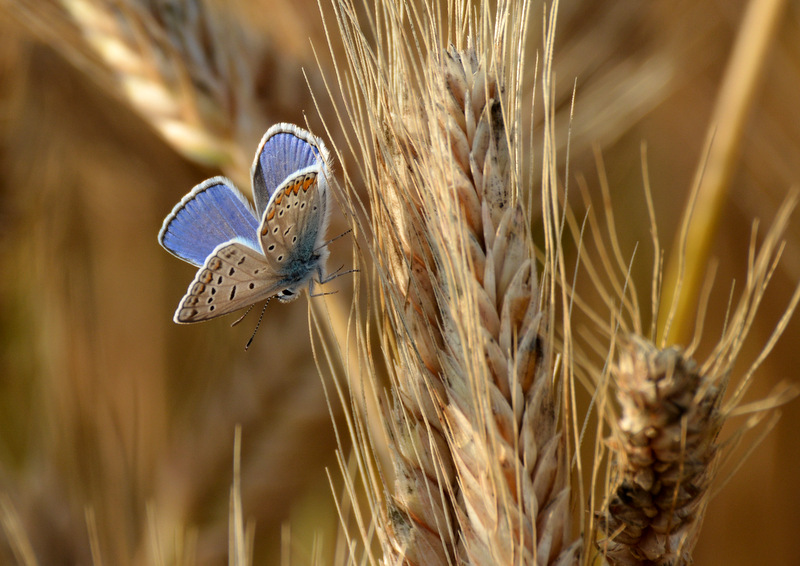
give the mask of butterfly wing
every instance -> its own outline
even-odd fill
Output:
[[[270,128],[263,137],[256,152],[255,158],[251,171],[254,199],[257,213],[260,219],[276,189],[291,175],[310,166],[317,165],[327,168],[330,158],[329,153],[321,139],[314,136],[309,132],[292,124],[280,123]]]
[[[307,281],[318,270],[324,267],[328,251],[323,245],[329,214],[329,192],[327,182],[323,173],[319,166],[311,166],[292,175],[277,188],[266,208],[259,231],[261,246],[268,265],[282,277],[286,288],[293,289]]]
[[[267,263],[263,255],[239,240],[219,245],[208,257],[203,266],[197,273],[175,312],[174,319],[175,323],[186,323],[203,321],[230,313],[253,304],[274,295],[280,290],[279,279]]]
[[[255,250],[259,245],[257,239],[258,220],[246,198],[225,177],[214,177],[198,185],[178,203],[165,220],[159,233],[158,239],[162,246],[174,255],[196,266],[201,266],[211,254],[220,244],[238,239]]]

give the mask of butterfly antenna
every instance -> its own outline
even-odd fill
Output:
[[[314,250],[315,252],[326,247],[328,245],[335,241],[353,231],[351,230],[353,229],[349,229],[324,243],[320,246]]]
[[[239,324],[249,313],[252,309],[254,305],[250,305],[242,316],[237,319],[236,321],[231,324],[231,328]]]
[[[263,307],[256,326],[253,333],[251,337],[248,341],[245,347],[245,351],[247,351],[253,341],[255,336],[259,329],[261,323],[268,304],[272,297],[270,297],[265,303]]]

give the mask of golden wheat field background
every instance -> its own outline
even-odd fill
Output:
[[[444,440],[412,441],[414,449],[454,450],[469,431],[452,377],[473,374],[455,358],[471,335],[451,303],[476,259],[459,246],[471,236],[489,248],[495,230],[539,261],[525,266],[558,301],[549,330],[529,348],[554,376],[564,368],[575,381],[564,421],[553,421],[572,451],[558,454],[558,481],[575,481],[559,508],[571,516],[558,558],[546,559],[541,534],[534,536],[540,563],[603,564],[602,502],[611,454],[592,459],[612,430],[597,424],[617,402],[605,363],[614,368],[626,350],[605,334],[622,319],[631,331],[630,297],[641,302],[641,333],[650,338],[654,252],[646,186],[650,189],[665,271],[677,249],[684,211],[698,178],[716,180],[724,196],[694,207],[701,226],[685,243],[688,255],[710,242],[708,257],[686,266],[689,303],[668,342],[686,346],[700,329],[694,360],[714,359],[721,336],[736,344],[730,329],[755,256],[800,179],[800,5],[781,0],[570,0],[552,3],[277,0],[196,1],[192,0],[0,0],[0,469],[0,564],[322,564],[373,563],[479,563],[489,536],[463,526],[482,512],[464,477],[471,463],[456,453],[450,469],[437,458],[430,469],[415,455],[430,484],[437,483],[448,526],[441,562],[409,551],[433,530],[396,491],[406,469],[396,463],[405,446],[382,446],[380,430],[394,426]],[[155,240],[164,217],[193,185],[222,172],[248,191],[250,162],[261,134],[276,121],[306,126],[334,148],[337,188],[330,238],[352,227],[355,232],[332,243],[329,269],[357,267],[359,272],[330,282],[331,295],[269,306],[252,346],[244,352],[258,317],[178,327],[171,316],[195,271],[165,252]],[[776,242],[780,260],[761,269],[772,277],[729,372],[733,391],[780,326],[782,335],[753,375],[751,385],[716,437],[710,487],[699,496],[705,513],[692,556],[695,564],[798,563],[795,541],[800,523],[800,402],[791,400],[800,365],[800,316],[783,318],[800,282],[800,218],[796,210]],[[426,221],[445,208],[448,188],[428,197],[425,166],[445,161],[424,116],[438,117],[437,65],[457,60],[467,71],[470,49],[480,58],[497,56],[465,95],[469,130],[470,107],[511,145],[514,215],[485,197],[471,223],[484,231],[463,236],[459,203],[434,229]],[[370,402],[374,383],[387,390],[412,371],[440,373],[451,409],[410,408],[414,385],[382,407],[385,421],[351,417]],[[513,319],[522,335],[538,296],[528,282],[525,314]],[[364,479],[358,461],[374,470],[391,459],[396,467]],[[506,505],[520,548],[532,545]],[[360,49],[366,44],[387,57],[373,63]],[[566,297],[575,303],[568,330],[564,326]],[[440,302],[436,323],[425,318],[436,296]],[[418,285],[401,281],[406,259]],[[603,259],[622,283],[616,296]],[[417,248],[421,240],[439,243],[438,252]],[[502,100],[502,118],[490,113],[492,100]],[[381,92],[379,70],[394,73]],[[486,110],[472,95],[486,87]],[[365,512],[361,535],[353,505]],[[447,279],[446,292],[424,286]],[[514,550],[514,564],[534,563]],[[402,539],[399,516],[413,533]],[[336,391],[348,378],[354,393]],[[712,289],[701,282],[715,268]],[[498,308],[498,328],[508,313]]]

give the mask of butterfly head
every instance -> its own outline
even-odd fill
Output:
[[[300,294],[296,288],[285,288],[276,295],[279,300],[284,303],[292,302],[298,298]]]

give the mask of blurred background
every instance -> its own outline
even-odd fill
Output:
[[[331,557],[337,521],[325,469],[337,478],[334,429],[310,346],[307,300],[270,305],[249,353],[242,351],[257,320],[253,314],[232,330],[224,319],[199,325],[175,326],[171,316],[195,271],[163,250],[155,239],[164,217],[194,185],[222,170],[245,190],[249,165],[259,137],[275,121],[305,124],[328,140],[319,115],[336,125],[319,67],[330,77],[341,44],[328,45],[316,1],[240,0],[213,13],[216,29],[201,36],[205,50],[219,38],[230,47],[227,72],[210,73],[229,80],[208,83],[208,98],[228,101],[227,113],[200,114],[226,144],[217,153],[191,150],[174,142],[181,137],[125,98],[107,61],[82,43],[84,36],[70,14],[55,2],[1,0],[0,5],[0,431],[0,502],[6,518],[12,508],[39,564],[151,564],[157,547],[166,563],[222,564],[227,562],[229,494],[232,479],[234,426],[242,425],[242,485],[245,517],[255,521],[255,564],[279,563],[283,524],[292,525],[291,556],[296,564],[308,563],[316,530],[324,534],[323,556]],[[620,243],[627,258],[640,243],[631,276],[646,291],[652,272],[649,226],[643,189],[641,143],[646,142],[651,185],[662,244],[670,251],[703,148],[716,97],[747,2],[740,0],[574,0],[561,3],[555,54],[557,127],[565,145],[573,84],[576,94],[570,146],[570,184],[580,176],[600,203],[595,151],[599,148],[608,178]],[[800,183],[800,5],[787,1],[747,120],[739,157],[712,252],[720,264],[698,359],[703,360],[722,331],[732,281],[744,282],[752,221],[762,219],[761,236],[790,188]],[[800,402],[782,407],[783,418],[732,475],[717,486],[694,557],[697,564],[797,563],[795,541],[800,519],[800,441]],[[800,279],[800,222],[795,214],[782,258],[737,368],[744,372],[769,338]],[[781,380],[798,381],[800,317],[795,316],[755,379],[748,400],[763,398]],[[186,17],[179,3],[111,3],[110,14],[158,11],[164,29]],[[533,2],[529,48],[540,51],[541,5]],[[352,263],[349,239],[336,241],[330,266]],[[0,536],[0,563],[15,563],[6,536]],[[346,305],[350,282],[334,283]],[[346,224],[336,211],[331,235]],[[64,3],[73,6],[105,6],[100,1]]]

